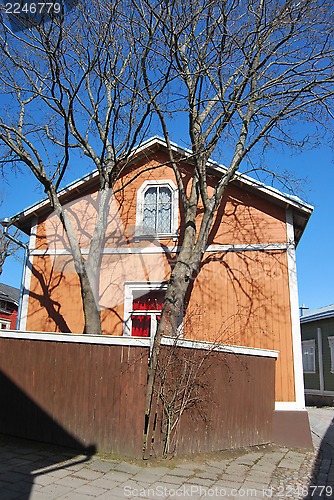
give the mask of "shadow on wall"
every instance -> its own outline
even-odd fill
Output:
[[[334,498],[334,417],[330,422],[325,434],[321,440],[316,458],[314,463],[307,496],[304,496],[304,500],[319,498]]]
[[[84,446],[81,442],[71,435],[49,416],[7,377],[0,371],[0,395],[1,399],[0,412],[0,460],[1,467],[0,474],[0,487],[13,492],[13,499],[16,493],[22,499],[29,499],[32,487],[37,477],[43,475],[46,467],[48,472],[65,468],[69,465],[63,462],[71,459],[71,464],[87,462],[96,451],[94,445]],[[28,437],[36,441],[50,442],[57,436],[57,441],[68,448],[64,451],[59,447],[47,445],[37,445],[32,442],[17,440],[16,437]]]

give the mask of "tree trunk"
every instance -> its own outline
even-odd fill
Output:
[[[84,319],[85,322],[84,333],[94,335],[98,334],[102,334],[101,321],[100,317],[100,313],[96,299],[94,295],[90,281],[85,269],[84,269],[79,273],[79,277],[81,286],[81,293],[83,305]]]

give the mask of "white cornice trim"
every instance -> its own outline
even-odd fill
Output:
[[[258,244],[253,244],[220,245],[210,245],[206,248],[206,252],[222,253],[229,252],[258,251],[285,251],[288,249],[289,245],[285,243],[263,244]],[[175,253],[181,251],[181,246],[162,246],[158,246],[140,247],[141,246],[112,248],[113,247],[105,248],[100,253],[104,255],[127,254],[152,254]],[[49,249],[39,249],[31,251],[31,255],[70,255],[71,253],[70,249],[61,248],[57,249],[51,248]],[[83,255],[88,255],[90,249],[86,248],[82,248],[81,251]]]

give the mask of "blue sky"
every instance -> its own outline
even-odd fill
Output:
[[[268,158],[268,164],[278,165],[285,169],[291,170],[292,176],[305,180],[301,189],[297,189],[295,194],[315,207],[312,215],[297,249],[297,263],[299,290],[299,302],[306,305],[310,310],[334,303],[333,285],[334,281],[334,267],[332,250],[334,243],[333,221],[334,217],[333,191],[334,181],[333,154],[329,146],[325,145],[310,151],[305,151],[296,156],[290,156],[290,154],[272,153]],[[23,172],[12,176],[6,182],[2,182],[0,192],[3,202],[0,208],[0,218],[10,217],[45,197],[42,190],[38,187],[31,174]],[[10,258],[6,261],[0,280],[4,283],[20,288],[23,257],[20,253],[21,260]],[[72,170],[68,177],[67,182],[85,175],[86,171]],[[220,163],[224,163],[223,157]]]

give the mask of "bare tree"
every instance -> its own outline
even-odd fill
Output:
[[[199,270],[216,214],[226,189],[235,176],[242,162],[260,152],[260,148],[280,144],[299,148],[318,140],[319,129],[327,128],[333,117],[331,106],[333,99],[333,6],[322,0],[307,0],[300,2],[288,0],[250,0],[243,2],[232,0],[196,0],[192,2],[173,1],[153,2],[133,0],[140,17],[140,50],[144,50],[142,65],[148,100],[153,102],[168,148],[170,162],[177,180],[184,223],[182,230],[181,247],[172,269],[160,323],[156,335],[151,359],[147,397],[147,413],[150,413],[162,335],[175,335],[179,315],[190,283]],[[190,150],[188,160],[193,164],[194,174],[190,186],[184,185],[178,156],[171,144],[171,130],[176,119],[187,131],[183,139]],[[218,150],[224,153],[225,168],[212,187],[209,158]],[[305,133],[299,128],[305,124]]]
[[[12,241],[6,237],[2,229],[0,229],[0,276],[2,273],[4,264],[7,258],[10,257],[16,253],[18,249],[18,245],[17,245]],[[13,236],[16,238],[18,231],[15,231]]]
[[[55,16],[45,22],[33,23],[22,32],[11,30],[4,17],[1,23],[0,40],[1,49],[0,62],[2,69],[0,79],[0,91],[4,104],[0,117],[0,142],[4,149],[3,161],[12,166],[16,164],[30,169],[44,189],[64,228],[80,281],[85,323],[85,333],[101,333],[100,315],[96,302],[96,293],[98,289],[97,276],[101,247],[105,232],[112,187],[125,167],[129,154],[145,135],[149,122],[150,104],[141,100],[140,93],[143,82],[138,56],[134,57],[134,41],[128,29],[129,14],[124,15],[125,2],[118,0],[111,2],[97,0],[92,2],[83,2],[65,16]],[[58,195],[65,173],[71,164],[83,162],[82,156],[85,163],[97,169],[99,176],[99,194],[96,212],[95,228],[91,240],[87,259],[83,258],[71,218],[62,205]]]
[[[289,0],[196,0],[189,2],[178,0],[151,1],[145,0],[94,0],[89,3],[81,2],[71,14],[34,27],[22,33],[14,33],[2,22],[0,60],[1,64],[0,89],[7,104],[0,113],[0,141],[6,148],[5,161],[27,165],[43,186],[66,231],[81,284],[87,333],[101,332],[100,320],[94,297],[94,273],[99,261],[111,189],[127,162],[131,149],[146,135],[154,111],[153,125],[162,130],[177,183],[183,222],[179,253],[173,263],[162,313],[150,361],[147,397],[147,415],[150,411],[162,335],[176,335],[179,315],[192,279],[198,273],[218,209],[226,189],[242,163],[260,151],[260,145],[267,147],[278,144],[300,147],[317,138],[318,131],[332,119],[331,106],[333,95],[333,6],[326,0],[304,0],[300,2]],[[78,160],[80,151],[100,173],[99,198],[95,229],[87,260],[82,257],[70,218],[62,206],[57,194],[70,161]],[[184,126],[184,141],[189,149],[187,160],[193,164],[194,173],[189,185],[185,186],[180,167],[180,158],[171,144],[171,136],[176,122]],[[212,181],[209,159],[218,151],[223,152],[226,168]],[[306,123],[306,135],[297,127]]]
[[[9,229],[4,225],[0,223],[0,276],[3,271],[3,267],[7,258],[12,256],[16,256],[18,250],[20,245],[14,242],[16,241],[20,233],[18,229]],[[0,197],[0,207],[3,202]]]

